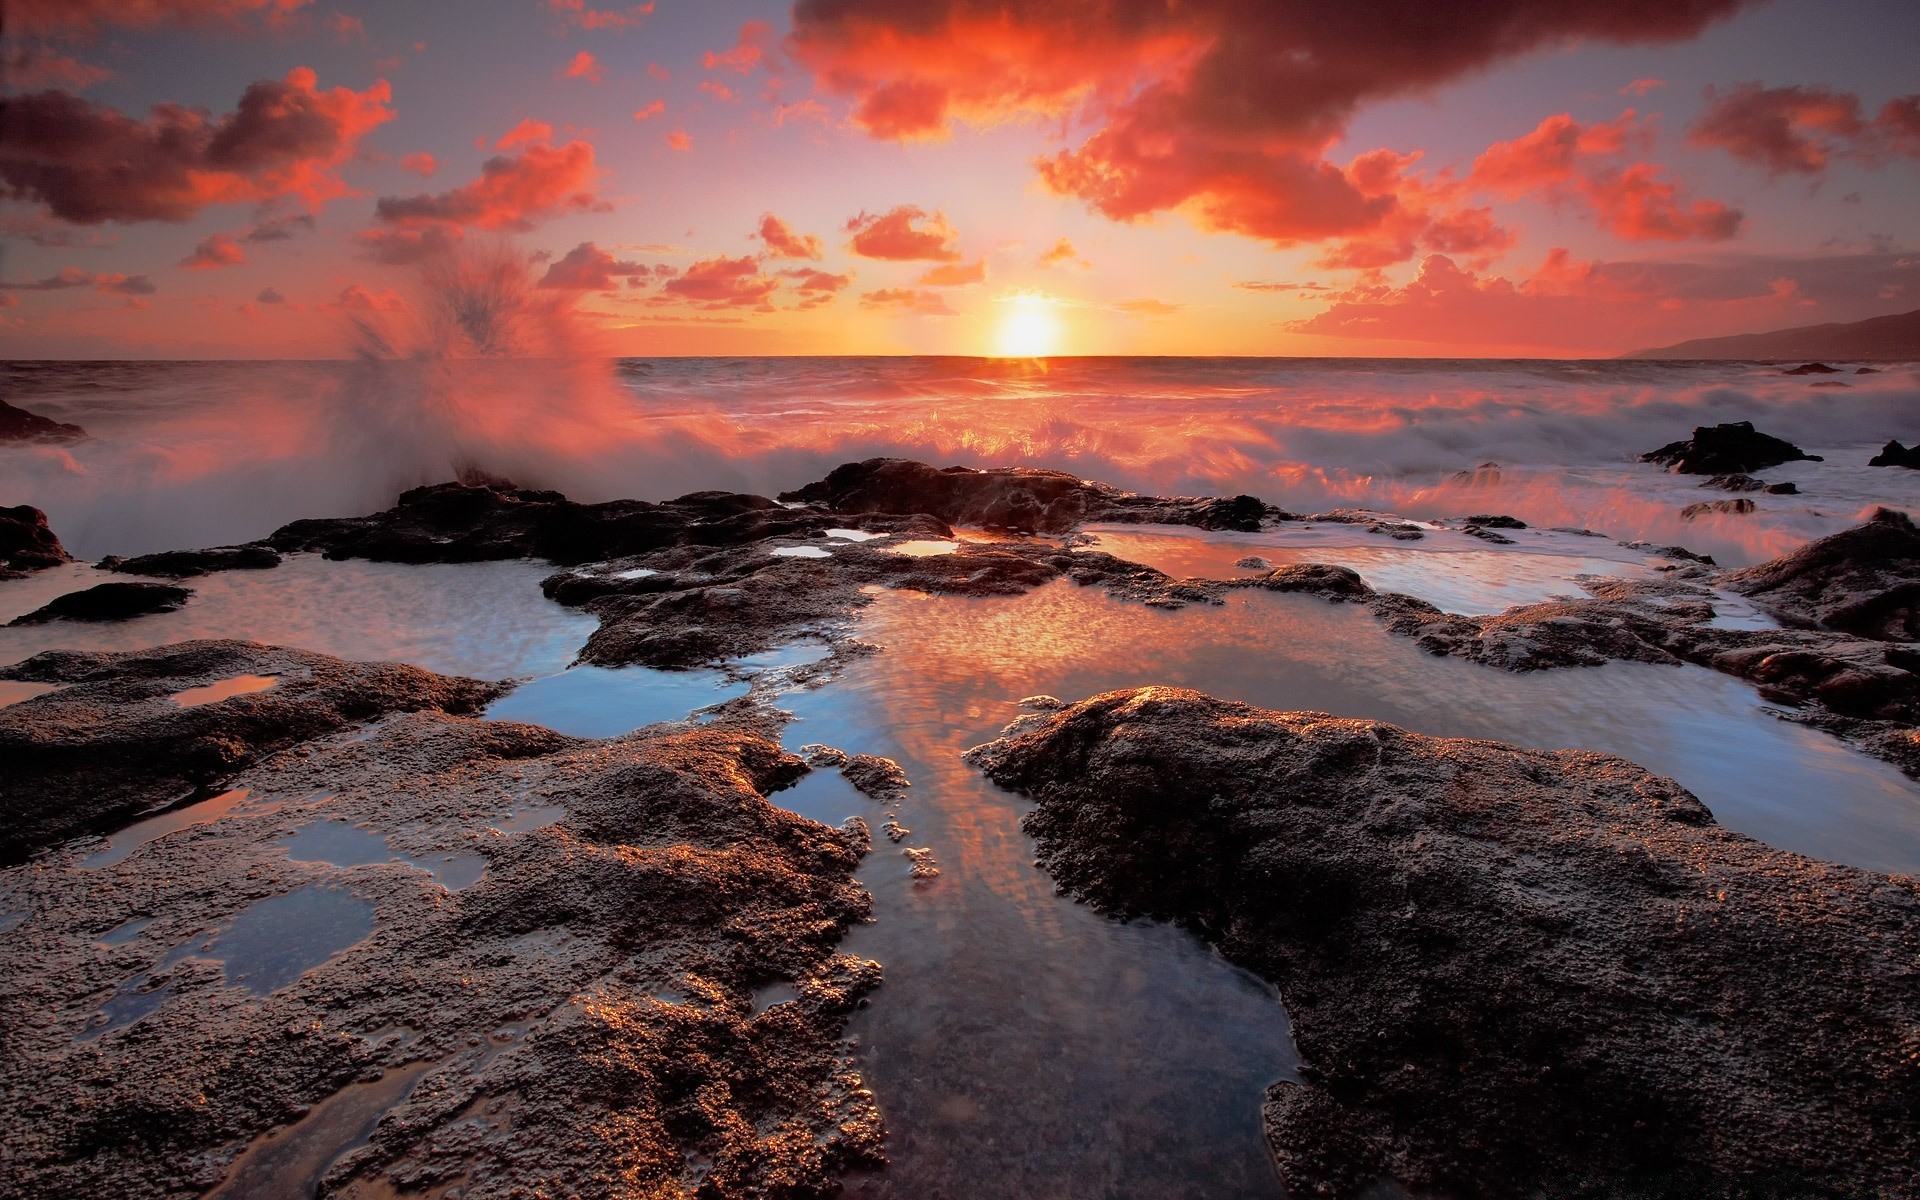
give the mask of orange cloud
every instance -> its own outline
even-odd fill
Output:
[[[590,241],[578,245],[564,256],[551,264],[536,286],[543,288],[581,291],[590,290],[608,290],[616,288],[618,279],[626,278],[632,286],[638,286],[650,274],[651,268],[638,263],[618,260],[610,253]]]
[[[971,264],[943,264],[931,268],[922,274],[918,282],[922,285],[945,287],[965,286],[984,282],[986,277],[986,265],[983,259]]]
[[[439,163],[436,157],[430,153],[421,152],[406,155],[400,159],[401,168],[425,177],[430,177],[437,171]]]
[[[666,110],[666,103],[662,100],[656,100],[635,111],[632,115],[635,122],[643,122],[653,117],[663,114]]]
[[[958,235],[942,213],[929,214],[917,206],[903,205],[877,215],[862,212],[847,222],[845,230],[853,234],[850,247],[855,254],[870,258],[894,261],[956,262],[962,257],[953,244]]]
[[[361,18],[338,12],[334,12],[328,15],[323,22],[323,27],[334,40],[341,43],[356,41],[363,43],[367,40],[364,24]]]
[[[1205,0],[1115,8],[1104,0],[1038,0],[1012,7],[977,0],[799,0],[788,46],[819,88],[852,100],[854,122],[876,137],[906,140],[944,137],[957,121],[978,127],[1031,118],[1093,128],[1084,141],[1037,162],[1043,183],[1118,221],[1179,209],[1205,229],[1238,232],[1280,245],[1368,233],[1394,212],[1395,197],[1366,194],[1323,156],[1362,104],[1421,93],[1530,50],[1585,39],[1627,43],[1683,39],[1742,7],[1748,0],[1676,0],[1672,3],[1622,5],[1613,0],[1569,0],[1551,5],[1497,4],[1454,6],[1440,20],[1429,0],[1392,0],[1345,10],[1303,0]]]
[[[214,204],[297,198],[313,210],[350,191],[335,172],[355,155],[360,138],[394,116],[389,85],[382,79],[359,93],[342,86],[320,92],[314,71],[304,67],[291,70],[284,80],[262,80],[247,87],[235,112],[214,120],[206,111],[173,104],[156,105],[144,121],[53,89],[7,99],[6,136],[0,140],[0,182],[14,197],[39,203],[56,218],[78,224],[144,220],[183,221]]]
[[[242,264],[247,261],[244,247],[233,238],[225,234],[215,233],[201,240],[191,254],[179,262],[179,266],[190,269],[211,269]]]
[[[1689,141],[1698,147],[1722,149],[1739,159],[1764,167],[1770,175],[1822,176],[1835,158],[1847,157],[1875,163],[1894,156],[1920,156],[1920,92],[1888,101],[1871,121],[1866,118],[1858,95],[1817,86],[1767,88],[1748,82],[1723,93],[1711,87],[1706,90],[1707,108],[1689,129]]]
[[[736,99],[738,94],[735,90],[725,84],[715,80],[702,80],[699,85],[700,90],[707,93],[722,102],[730,102]]]
[[[1063,264],[1073,264],[1085,269],[1090,265],[1078,253],[1070,241],[1063,237],[1037,259],[1037,265],[1043,268],[1047,268]]]
[[[818,260],[822,257],[823,247],[821,241],[816,235],[800,235],[774,214],[769,213],[764,215],[755,236],[764,243],[770,255],[777,258]]]
[[[29,282],[0,282],[0,290],[7,293],[57,291],[88,287],[101,292],[135,296],[156,294],[157,288],[146,275],[94,274],[69,266],[52,276]]]
[[[935,316],[953,316],[958,314],[939,293],[927,290],[903,288],[879,289],[861,296],[861,308],[877,310],[890,310]]]
[[[321,312],[344,311],[379,312],[397,312],[406,311],[408,306],[398,292],[389,288],[376,293],[357,283],[345,286],[334,301],[315,304],[315,310]]]
[[[1640,97],[1666,85],[1664,80],[1653,78],[1640,78],[1630,82],[1619,89],[1620,94]]]
[[[656,6],[651,0],[624,10],[614,9],[596,9],[589,7],[585,0],[547,0],[547,7],[573,25],[585,30],[596,31],[621,31],[641,25],[653,12]]]
[[[794,290],[800,294],[799,308],[804,310],[818,307],[830,303],[838,293],[848,287],[852,281],[852,274],[834,274],[813,268],[796,268],[781,273],[794,280]]]
[[[703,66],[708,70],[726,69],[746,75],[770,59],[774,35],[773,27],[765,21],[747,21],[742,25],[736,44],[724,52],[707,51],[703,56]]]
[[[597,84],[605,80],[605,67],[588,51],[580,50],[562,71],[562,79],[583,79],[590,83]]]
[[[749,307],[764,311],[772,311],[769,301],[778,288],[778,280],[760,273],[759,261],[750,255],[731,259],[722,257],[696,262],[678,277],[668,280],[663,286],[663,294],[710,309]]]
[[[683,129],[675,129],[667,134],[665,138],[666,143],[670,149],[680,152],[689,152],[693,145],[693,137]]]
[[[60,87],[77,91],[112,77],[113,72],[37,46],[28,45],[0,51],[0,64],[4,64],[4,75],[12,91],[29,91],[49,87]]]
[[[539,122],[524,121],[499,141],[499,148],[513,147],[515,153],[497,155],[483,162],[479,179],[444,193],[381,197],[376,204],[376,219],[384,225],[416,230],[435,226],[525,232],[541,221],[567,212],[606,211],[611,207],[594,193],[600,176],[592,144],[578,139],[556,147],[550,143],[551,127]]]

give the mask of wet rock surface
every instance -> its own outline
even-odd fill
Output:
[[[1794,461],[1822,461],[1821,456],[1808,455],[1790,442],[1756,431],[1752,423],[1743,421],[1695,428],[1690,439],[1673,442],[1641,456],[1641,461],[1663,465],[1681,474],[1701,474],[1713,476],[1750,473]]]
[[[836,953],[836,942],[870,905],[852,875],[868,843],[863,826],[832,829],[771,806],[763,796],[807,769],[754,727],[659,728],[599,743],[532,727],[420,712],[270,756],[234,781],[277,806],[160,838],[114,866],[89,870],[66,858],[0,874],[0,909],[27,914],[0,946],[0,1118],[11,1132],[0,1150],[0,1173],[23,1194],[191,1197],[228,1180],[233,1195],[681,1196],[806,1198],[833,1194],[840,1170],[881,1163],[884,1129],[840,1036],[846,1015],[879,980],[878,965]],[[249,988],[235,932],[265,906],[320,893],[371,913],[358,938],[272,988]],[[394,858],[344,867],[288,853],[302,832],[324,824],[386,842]],[[485,860],[478,879],[453,892],[416,864],[450,852]],[[559,823],[512,834],[494,826],[527,804],[564,807]],[[784,982],[791,998],[758,1007],[755,989]],[[295,948],[318,933],[294,923],[280,933]],[[330,1129],[342,1104],[363,1115]]]
[[[1879,453],[1869,460],[1868,465],[1874,467],[1899,467],[1911,469],[1920,469],[1920,444],[1909,448],[1896,439],[1888,442]]]
[[[1097,696],[1058,712],[1025,717],[969,758],[993,779],[1039,803],[1025,821],[1047,870],[1071,892],[1109,913],[1181,920],[1281,988],[1307,1069],[1270,1090],[1264,1117],[1277,1163],[1295,1194],[1352,1195],[1381,1174],[1448,1195],[1905,1195],[1920,1187],[1920,974],[1920,889],[1913,880],[1810,861],[1727,831],[1680,785],[1613,756],[1419,736],[1383,723],[1262,710],[1178,689],[1148,688]]]
[[[1684,506],[1679,513],[1683,519],[1692,520],[1703,516],[1718,515],[1746,515],[1755,512],[1758,507],[1753,500],[1743,497],[1739,498],[1697,502]]]
[[[398,664],[350,662],[325,655],[238,641],[200,641],[132,652],[47,651],[0,671],[0,679],[65,685],[0,711],[0,862],[83,834],[110,830],[147,811],[205,795],[263,755],[395,712],[429,709],[471,713],[507,690],[503,685],[453,678]],[[185,707],[173,696],[242,676],[273,676],[277,687]]]
[[[1882,508],[1862,525],[1810,542],[1775,560],[1724,574],[1723,585],[1750,598],[1787,621],[1870,637],[1913,642],[1920,634],[1920,531],[1905,513]]]
[[[221,571],[273,569],[281,564],[282,556],[267,543],[259,542],[240,545],[191,550],[160,552],[130,557],[108,556],[96,564],[97,568],[118,573],[154,576],[178,579],[196,577]]]
[[[1790,482],[1771,483],[1753,476],[1741,473],[1734,473],[1714,476],[1700,485],[1701,487],[1734,492],[1764,492],[1768,494],[1785,495],[1799,494],[1797,484]]]
[[[140,616],[170,612],[180,608],[194,595],[191,589],[170,585],[139,582],[113,582],[61,595],[40,608],[15,618],[9,625],[34,625],[56,620],[91,622],[114,622]]]
[[[0,580],[19,578],[28,572],[73,561],[71,557],[51,530],[45,513],[31,505],[0,508]]]
[[[1795,376],[1838,374],[1842,370],[1820,362],[1808,362],[1796,367],[1783,370],[1782,375]]]
[[[0,443],[17,442],[68,443],[85,439],[89,435],[78,425],[58,422],[0,400]]]
[[[930,514],[952,524],[1040,533],[1059,533],[1085,522],[1158,523],[1255,532],[1264,520],[1289,518],[1289,514],[1246,494],[1230,498],[1174,498],[1139,496],[1063,472],[1023,467],[982,470],[960,467],[937,468],[911,460],[878,458],[839,466],[823,480],[781,496],[783,500],[819,504],[838,513]]]

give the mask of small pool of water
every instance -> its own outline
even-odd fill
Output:
[[[170,698],[181,708],[196,707],[225,700],[233,697],[261,692],[278,686],[280,680],[274,676],[244,674],[203,686],[184,690],[173,694]]]
[[[960,543],[956,541],[929,539],[912,539],[885,547],[889,552],[912,557],[929,557],[950,555],[958,551]]]
[[[343,868],[376,863],[400,862],[428,872],[439,883],[450,891],[459,891],[477,881],[485,871],[486,859],[479,854],[445,851],[416,856],[394,850],[383,835],[342,820],[321,820],[302,827],[280,842],[291,861],[321,862]]]
[[[749,673],[808,665],[822,661],[832,655],[832,646],[825,643],[801,641],[774,648],[732,660],[733,666]]]
[[[557,804],[537,804],[514,808],[506,818],[492,823],[491,827],[507,833],[527,832],[555,824],[566,817],[566,808]]]
[[[769,795],[768,800],[775,805],[824,824],[836,827],[852,816],[863,816],[873,825],[883,810],[878,803],[861,793],[835,768],[814,769],[792,786]],[[877,841],[881,839],[881,832],[877,827],[872,830]]]
[[[650,577],[658,574],[658,570],[645,568],[632,568],[615,573],[610,577],[617,580],[632,580]]]
[[[369,1141],[382,1117],[406,1099],[422,1076],[436,1064],[430,1061],[419,1061],[386,1070],[377,1080],[355,1082],[317,1104],[299,1121],[258,1138],[229,1168],[224,1181],[207,1196],[248,1200],[252,1198],[313,1196],[331,1164]]]
[[[582,665],[523,684],[488,707],[485,714],[490,719],[535,723],[565,734],[589,738],[612,738],[652,724],[689,719],[695,710],[745,694],[749,686],[712,670],[664,671],[641,667],[610,668]]]
[[[271,815],[282,807],[282,802],[265,798],[253,799],[248,788],[227,790],[202,801],[181,806],[139,821],[115,833],[99,848],[82,859],[79,866],[94,869],[119,863],[141,847],[181,830],[210,823],[231,816]]]
[[[808,546],[790,546],[774,548],[769,552],[772,556],[815,559],[823,559],[832,557],[832,551],[823,547],[807,545]]]
[[[63,685],[12,681],[0,681],[0,709],[58,690]]]
[[[824,537],[851,542],[862,542],[886,539],[889,535],[885,533],[877,533],[845,528],[826,529]]]
[[[367,937],[374,930],[374,906],[346,891],[322,885],[309,885],[290,893],[261,900],[237,914],[229,924],[215,934],[207,954],[221,962],[226,982],[262,995],[287,987],[302,975]]]

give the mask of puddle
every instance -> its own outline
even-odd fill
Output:
[[[521,685],[486,709],[488,719],[534,723],[574,737],[613,738],[654,723],[685,720],[697,709],[746,694],[747,686],[712,670],[668,672],[641,667],[608,668],[584,665]]]
[[[766,798],[774,805],[830,826],[838,826],[849,817],[857,815],[867,818],[872,825],[881,817],[881,806],[855,789],[837,768],[820,768],[810,772],[792,786],[771,794]]]
[[[150,973],[142,973],[122,982],[91,1017],[87,1026],[76,1037],[77,1041],[91,1041],[109,1031],[129,1025],[158,1010],[173,992],[173,980],[155,983],[155,978],[191,956],[194,948],[192,942],[173,948]]]
[[[885,548],[890,552],[912,557],[929,557],[953,554],[959,549],[960,542],[947,540],[915,539],[894,544]]]
[[[175,693],[171,697],[180,708],[189,708],[217,702],[237,696],[251,694],[271,689],[278,685],[279,679],[273,676],[246,674]]]
[[[732,660],[732,665],[749,673],[807,665],[821,661],[831,656],[832,648],[829,644],[814,642],[798,642]]]
[[[632,568],[615,573],[609,577],[616,580],[632,580],[650,577],[660,573],[656,570],[645,568]]]
[[[831,539],[837,539],[852,542],[864,542],[885,539],[890,535],[883,533],[875,533],[852,529],[835,528],[826,530],[824,535]]]
[[[376,863],[399,862],[426,871],[448,891],[459,891],[477,881],[485,871],[486,859],[478,854],[459,852],[437,852],[417,857],[394,850],[384,837],[375,832],[344,821],[322,820],[302,827],[279,843],[287,848],[288,859],[295,861],[320,862],[343,868]]]
[[[53,684],[12,681],[0,681],[0,709],[58,690],[61,685]]]
[[[290,985],[302,975],[367,937],[374,929],[373,906],[345,891],[320,885],[309,885],[290,893],[261,900],[241,912],[213,938],[208,955],[221,961],[227,985],[239,985],[260,996]]]
[[[139,935],[153,921],[152,917],[142,917],[129,920],[102,935],[98,940],[102,944],[111,946],[126,944]]]
[[[353,1083],[319,1103],[297,1122],[257,1139],[231,1164],[224,1181],[207,1196],[235,1199],[315,1196],[321,1179],[336,1160],[367,1143],[383,1115],[406,1100],[416,1083],[435,1064],[428,1060],[388,1069],[378,1080]]]
[[[111,835],[104,845],[83,858],[79,864],[82,868],[95,869],[119,863],[143,846],[180,830],[214,822],[229,816],[267,815],[279,811],[282,802],[266,799],[249,802],[250,789],[241,788],[226,791],[204,800],[174,808],[139,821]]]
[[[775,548],[770,551],[772,556],[817,559],[824,559],[832,556],[832,552],[826,548],[815,546],[788,546]]]
[[[756,1015],[776,1005],[796,1000],[800,996],[797,988],[791,981],[779,981],[754,989],[751,1000],[751,1011]]]
[[[492,823],[491,827],[506,833],[525,832],[542,828],[556,823],[566,817],[565,806],[554,804],[515,807],[506,819]]]

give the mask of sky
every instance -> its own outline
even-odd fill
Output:
[[[537,297],[575,312],[583,346],[620,355],[1083,354],[1601,357],[1692,338],[1920,309],[1920,17],[1910,0],[1491,0],[1453,6],[1428,0],[1024,0],[804,0],[792,5],[744,0],[468,0],[375,5],[325,0],[5,0],[0,159],[0,356],[11,358],[320,358],[350,353],[356,329],[416,322],[435,263],[521,256]]]

